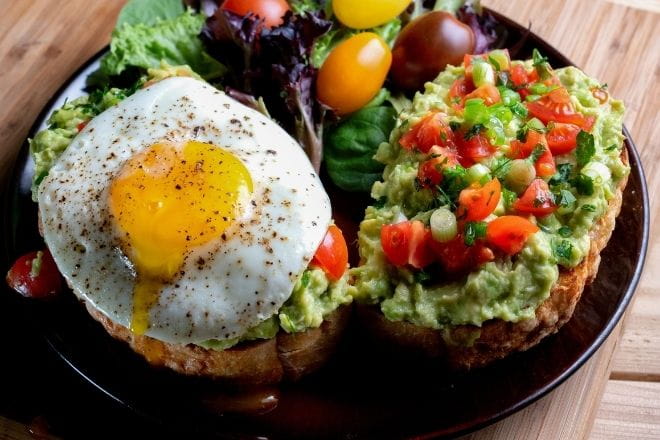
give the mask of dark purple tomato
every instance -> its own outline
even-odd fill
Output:
[[[474,51],[475,43],[475,36],[470,27],[461,22],[451,14],[443,11],[435,11],[424,14],[412,21],[402,30],[395,43],[392,53],[393,58],[390,74],[395,85],[402,89],[412,91],[422,89],[425,82],[433,80],[448,65],[460,65],[465,54],[470,54]]]

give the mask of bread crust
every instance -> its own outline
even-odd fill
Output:
[[[134,351],[142,356],[153,366],[169,368],[181,374],[192,376],[205,376],[235,385],[262,385],[279,383],[284,380],[293,381],[321,367],[333,353],[347,324],[351,310],[350,306],[342,306],[326,317],[320,327],[309,329],[303,332],[290,334],[281,331],[272,339],[240,343],[236,346],[222,351],[211,350],[191,344],[185,345],[168,343],[143,335],[136,335],[127,328],[112,321],[101,312],[87,303],[86,307],[91,316],[102,324],[106,331],[114,338],[126,342]]]
[[[423,327],[402,321],[390,321],[381,312],[378,306],[359,305],[357,309],[358,321],[367,334],[386,345],[411,354],[420,354],[427,357],[443,357],[451,367],[459,369],[469,369],[483,366],[517,351],[524,351],[536,345],[545,337],[558,331],[571,317],[586,284],[592,282],[597,274],[600,261],[600,253],[607,244],[615,227],[615,220],[621,210],[623,191],[627,183],[627,176],[619,184],[613,198],[609,202],[608,210],[595,224],[590,231],[591,244],[589,252],[578,266],[569,270],[560,269],[559,279],[551,290],[549,297],[538,307],[534,318],[514,323],[496,319],[487,321],[480,327],[469,325],[454,326],[444,330],[437,330]],[[480,334],[471,346],[447,343],[446,341],[467,341],[479,330]],[[621,157],[625,164],[629,163],[627,151],[624,146]]]

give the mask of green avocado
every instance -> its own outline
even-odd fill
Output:
[[[399,144],[399,138],[431,111],[443,112],[451,124],[464,127],[469,124],[465,115],[469,111],[456,112],[448,95],[452,84],[465,73],[463,68],[450,66],[432,82],[426,84],[424,93],[417,93],[411,108],[400,115],[388,143],[381,144],[374,158],[385,165],[382,180],[373,184],[371,196],[379,202],[367,209],[358,234],[358,244],[362,264],[350,271],[354,281],[348,292],[360,303],[378,305],[386,318],[395,321],[405,321],[428,328],[441,329],[464,324],[480,326],[486,321],[495,318],[515,322],[534,317],[535,311],[548,296],[559,275],[559,267],[571,268],[580,263],[590,248],[589,231],[597,219],[605,213],[618,183],[630,170],[620,159],[623,142],[622,127],[624,108],[622,102],[611,98],[603,105],[593,95],[591,90],[602,85],[574,67],[555,70],[555,74],[568,91],[576,110],[584,115],[597,117],[592,130],[594,153],[579,159],[587,163],[578,163],[575,152],[555,157],[557,165],[564,164],[564,175],[558,174],[549,179],[552,188],[565,196],[566,202],[551,215],[534,219],[541,230],[529,238],[521,252],[514,256],[502,257],[473,269],[471,273],[451,282],[434,279],[431,283],[410,267],[396,267],[388,263],[380,243],[380,232],[383,225],[410,219],[420,220],[427,224],[431,213],[438,207],[438,194],[427,188],[420,188],[416,181],[419,164],[427,155],[403,149]],[[483,116],[483,132],[498,149],[493,158],[484,159],[480,162],[494,177],[501,164],[506,163],[509,146],[525,123],[525,110],[509,111],[501,104],[492,106],[487,115]],[[502,200],[492,217],[513,213]],[[531,61],[526,61],[526,69],[532,69]]]

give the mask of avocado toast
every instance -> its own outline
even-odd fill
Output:
[[[479,367],[514,352],[529,349],[569,320],[586,284],[595,278],[601,253],[614,228],[629,171],[622,133],[623,104],[609,96],[605,86],[573,67],[554,70],[536,50],[532,60],[511,62],[506,51],[466,57],[462,66],[448,68],[400,114],[389,143],[382,144],[374,158],[386,165],[382,180],[372,187],[373,206],[368,207],[358,235],[361,265],[351,271],[354,282],[351,292],[359,304],[360,319],[367,331],[388,344],[444,359],[457,368]]]

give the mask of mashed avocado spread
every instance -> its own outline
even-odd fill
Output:
[[[488,73],[478,90],[493,90],[498,99],[488,102],[484,94],[462,96],[456,92],[465,79],[465,66],[449,67],[415,97],[410,107],[401,113],[388,143],[381,144],[374,158],[385,165],[382,181],[373,184],[372,197],[377,201],[367,209],[358,236],[361,265],[350,270],[354,281],[349,291],[359,303],[377,304],[388,319],[436,329],[463,324],[479,325],[492,318],[515,322],[533,317],[536,309],[549,295],[561,268],[569,269],[580,263],[590,248],[589,230],[605,212],[619,182],[630,171],[620,158],[623,143],[622,126],[624,108],[622,102],[611,98],[601,84],[573,66],[552,71],[546,60],[535,52],[535,59],[524,62],[505,60],[506,67],[489,56],[472,61]],[[424,268],[392,263],[383,249],[381,234],[384,226],[419,220],[428,228],[432,213],[439,208],[447,208],[458,218],[458,236],[466,249],[477,245],[490,246],[486,233],[489,223],[503,215],[524,216],[538,231],[527,237],[521,250],[508,253],[498,251],[464,271],[454,272],[437,263]],[[551,92],[566,88],[578,122],[583,124],[571,151],[555,150],[553,174],[541,175],[539,166],[544,152],[544,144],[534,146],[528,157],[517,156],[513,145],[522,145],[531,130],[550,138],[559,124],[534,118],[529,103],[543,101]],[[399,141],[434,112],[439,113],[450,132],[440,133],[437,143],[461,156],[460,165],[422,148],[405,148]],[[495,179],[501,182],[501,196],[496,208],[480,221],[462,222],[458,211],[462,190],[478,188]],[[550,193],[529,203],[528,212],[522,213],[515,208],[531,186],[531,179],[521,188],[510,185],[513,159],[528,161],[534,181],[539,180]],[[434,168],[442,174],[440,183],[425,185],[419,180],[421,164],[439,156],[445,159]],[[527,83],[514,84],[514,67],[532,77]],[[471,150],[475,136],[491,150]],[[531,214],[547,207],[549,212]],[[465,156],[471,154],[471,161],[464,162]]]

